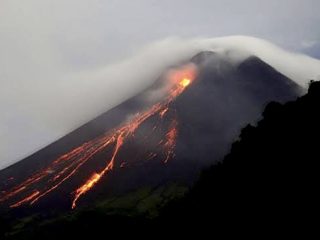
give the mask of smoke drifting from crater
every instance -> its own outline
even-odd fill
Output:
[[[0,124],[0,168],[10,165],[62,136],[102,113],[131,97],[150,86],[160,75],[170,67],[187,61],[201,51],[215,51],[225,58],[236,64],[251,55],[256,55],[282,73],[303,86],[307,84],[310,79],[317,79],[320,75],[320,61],[301,54],[288,52],[266,41],[251,37],[235,36],[230,37],[211,39],[192,39],[170,38],[149,45],[142,49],[139,54],[118,63],[112,64],[94,70],[49,76],[46,71],[40,68],[36,78],[28,78],[14,83],[5,79],[1,80],[4,87],[0,89],[0,110],[3,114]]]

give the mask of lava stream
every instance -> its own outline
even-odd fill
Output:
[[[76,203],[80,196],[84,194],[90,190],[101,178],[104,175],[109,171],[113,169],[114,165],[114,161],[117,154],[119,150],[123,143],[123,137],[121,132],[117,139],[117,142],[115,147],[114,152],[110,161],[107,165],[102,171],[98,173],[94,173],[92,177],[88,179],[86,183],[76,190],[75,198],[74,199],[72,203],[72,208],[73,210],[76,206]]]
[[[166,153],[166,157],[164,161],[164,163],[167,163],[170,158],[174,156],[174,149],[176,144],[176,140],[178,133],[177,127],[178,123],[177,120],[174,119],[171,124],[170,128],[167,134],[166,135],[166,143],[165,141],[164,146]]]
[[[191,84],[195,77],[196,71],[194,65],[188,65],[178,70],[172,71],[168,74],[169,83],[170,87],[164,100],[156,103],[144,111],[136,114],[128,121],[116,128],[107,132],[101,136],[87,142],[56,159],[49,166],[28,178],[8,191],[2,191],[3,193],[0,197],[0,202],[10,201],[9,207],[13,208],[18,207],[24,204],[33,204],[57,188],[62,184],[80,171],[81,167],[91,159],[98,153],[108,149],[112,150],[112,156],[106,162],[105,167],[101,170],[94,173],[80,186],[74,192],[74,197],[72,201],[72,208],[75,208],[78,200],[89,191],[109,172],[114,169],[117,156],[123,145],[128,139],[133,137],[137,129],[145,122],[153,116],[158,115],[162,120],[169,110],[172,102]],[[176,144],[178,121],[173,118],[164,139],[159,143],[163,150],[164,156],[164,163],[174,156],[174,149]],[[149,152],[147,161],[157,156],[157,153]],[[128,165],[123,163],[125,159],[122,159],[122,163],[118,166],[122,168]],[[156,130],[158,125],[154,125],[152,131]],[[27,196],[21,199],[19,195]]]
[[[11,205],[10,207],[12,208],[17,207],[29,201],[30,201],[40,194],[40,192],[38,191],[36,191],[30,195],[26,197],[20,201],[16,203]]]

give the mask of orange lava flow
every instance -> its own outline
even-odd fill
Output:
[[[174,149],[176,144],[176,140],[178,133],[177,126],[178,124],[177,120],[173,120],[171,124],[170,128],[166,135],[166,141],[164,144],[165,151],[166,157],[164,161],[164,163],[167,163],[171,156],[172,158],[174,154]]]
[[[39,191],[35,191],[35,192],[28,196],[18,202],[9,206],[12,208],[14,208],[19,206],[33,199],[38,195],[41,193]]]
[[[80,171],[81,167],[91,159],[98,153],[110,149],[113,153],[107,160],[105,166],[100,170],[95,172],[80,186],[73,192],[72,209],[76,208],[78,200],[93,188],[106,174],[114,169],[118,154],[122,146],[128,139],[133,137],[137,129],[145,122],[153,116],[158,115],[162,120],[170,108],[170,104],[190,85],[195,78],[196,74],[196,69],[194,65],[187,65],[177,70],[173,70],[169,72],[167,77],[170,87],[167,92],[166,97],[145,110],[136,114],[129,120],[120,125],[120,126],[105,133],[103,135],[85,143],[54,160],[48,167],[36,173],[7,191],[0,191],[3,193],[0,197],[0,203],[8,201],[12,203],[8,205],[13,208],[26,204],[32,205],[45,196],[56,189]],[[165,136],[165,139],[161,140],[160,144],[163,150],[164,158],[164,163],[174,156],[174,152],[178,131],[178,121],[173,119]],[[150,160],[159,154],[150,151],[146,160]],[[122,168],[127,166],[125,159],[122,159],[118,166]],[[157,125],[154,125],[153,130],[157,129]],[[27,196],[20,199],[20,195]]]
[[[113,169],[114,165],[114,161],[117,154],[120,148],[123,143],[123,138],[121,134],[120,134],[117,139],[117,142],[115,147],[114,152],[111,159],[107,165],[102,171],[98,173],[94,173],[87,181],[87,182],[76,190],[75,198],[74,199],[72,203],[72,208],[73,210],[76,206],[76,203],[79,198],[84,194],[90,190],[101,178],[104,175],[109,171]]]

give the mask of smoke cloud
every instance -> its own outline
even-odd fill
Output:
[[[191,39],[169,38],[146,46],[133,56],[123,61],[98,68],[74,73],[66,71],[62,71],[61,67],[53,69],[49,66],[56,64],[49,62],[42,63],[37,52],[29,52],[36,60],[31,64],[36,64],[38,68],[31,66],[16,70],[14,81],[8,75],[11,71],[6,68],[1,69],[0,110],[2,114],[0,121],[0,168],[3,168],[23,158],[59,138],[93,118],[131,97],[150,86],[165,70],[172,66],[186,61],[199,52],[207,50],[221,53],[231,61],[236,64],[251,55],[256,55],[282,73],[305,87],[310,79],[320,79],[320,61],[304,55],[286,51],[266,41],[251,37],[233,36],[229,37],[210,39]],[[59,61],[59,57],[53,52],[49,52],[52,57],[50,61]]]

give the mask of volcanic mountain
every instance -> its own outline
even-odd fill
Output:
[[[258,120],[265,105],[271,101],[285,102],[294,99],[304,91],[294,82],[283,75],[257,57],[252,56],[237,64],[214,52],[201,52],[185,63],[168,70],[148,89],[93,120],[29,157],[5,169],[0,172],[0,209],[26,212],[50,209],[74,209],[80,206],[88,205],[97,199],[128,193],[145,186],[158,187],[174,182],[190,186],[204,167],[211,165],[223,158],[242,128],[248,123],[253,123]]]

